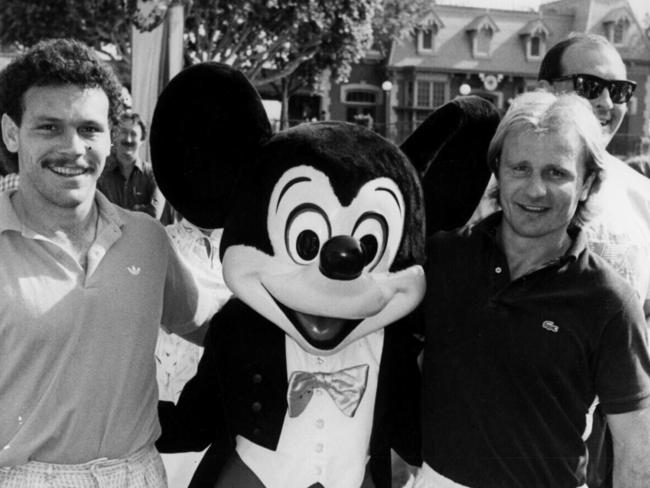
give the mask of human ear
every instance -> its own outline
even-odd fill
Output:
[[[594,172],[590,173],[584,180],[580,197],[580,201],[582,202],[586,201],[590,194],[592,186],[596,176]]]
[[[2,138],[5,145],[10,152],[15,153],[18,151],[19,141],[18,132],[19,134],[19,129],[17,125],[13,120],[8,114],[4,113],[1,120]]]

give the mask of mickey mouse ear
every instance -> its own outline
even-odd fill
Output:
[[[494,105],[486,100],[476,96],[456,97],[435,111],[402,143],[401,148],[421,175],[425,198],[427,222],[427,234],[430,235],[439,230],[448,230],[464,225],[472,215],[487,185],[490,175],[487,163],[487,150],[500,119],[499,113]]]
[[[152,164],[158,186],[169,203],[185,217],[196,225],[206,228],[223,227],[230,206],[233,201],[235,183],[242,171],[251,166],[257,155],[260,146],[271,136],[272,130],[258,93],[244,75],[229,66],[216,63],[205,63],[190,67],[173,78],[160,95],[153,116],[150,139]]]

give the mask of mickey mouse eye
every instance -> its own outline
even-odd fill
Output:
[[[320,241],[318,235],[312,230],[308,229],[300,232],[297,237],[296,248],[297,255],[302,259],[306,261],[311,261],[317,256],[320,248]]]
[[[303,204],[291,211],[288,217],[285,229],[285,245],[288,253],[292,260],[298,264],[307,264],[318,258],[322,244],[326,242],[331,235],[331,231],[330,224],[324,211],[316,205],[310,204]]]
[[[385,218],[380,214],[373,212],[367,212],[362,215],[357,222],[353,231],[353,236],[359,240],[364,251],[365,265],[370,270],[374,269],[381,260],[385,252],[388,239],[388,226]]]

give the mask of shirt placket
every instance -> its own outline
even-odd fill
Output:
[[[313,443],[311,447],[313,463],[313,474],[320,480],[325,479],[325,467],[326,436],[325,434],[326,420],[317,413],[313,426]],[[314,358],[315,367],[315,371],[327,371],[327,358],[318,356]],[[328,393],[320,386],[314,390],[314,393],[319,399]]]

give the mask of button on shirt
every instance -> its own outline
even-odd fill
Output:
[[[97,234],[88,254],[87,272],[59,246],[22,226],[11,203],[12,192],[0,193],[0,386],[2,409],[0,413],[0,466],[20,465],[30,460],[64,464],[84,463],[93,459],[125,457],[154,442],[160,433],[157,415],[157,394],[153,353],[160,323],[178,333],[190,332],[208,318],[207,310],[201,310],[194,281],[173,252],[163,227],[145,214],[124,211],[114,206],[98,192],[96,197],[99,213]]]
[[[369,366],[367,387],[355,415],[349,418],[341,412],[327,392],[318,387],[305,410],[293,419],[286,413],[277,450],[272,451],[255,444],[241,436],[237,436],[237,452],[242,459],[262,481],[267,488],[303,488],[319,482],[328,488],[358,488],[362,483],[368,458],[367,446],[370,440],[377,387],[377,378],[383,345],[384,331],[380,330],[362,338],[336,354],[329,356],[314,356],[305,352],[287,336],[285,340],[288,376],[295,371],[320,372],[333,372],[362,364]]]

